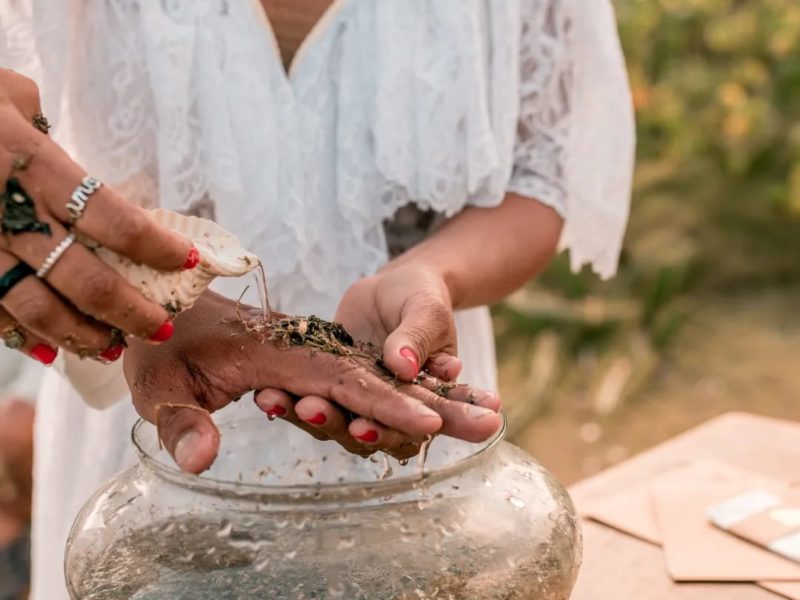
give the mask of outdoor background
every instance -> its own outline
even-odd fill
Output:
[[[502,392],[510,420],[512,440],[523,446],[568,485],[723,412],[740,410],[800,420],[800,47],[800,2],[796,0],[617,0],[618,16],[634,93],[639,133],[638,163],[631,221],[619,277],[604,284],[588,273],[571,275],[564,255],[536,282],[495,309]],[[0,420],[0,448],[9,460],[30,444],[31,409],[5,407]],[[0,549],[22,536],[29,509],[9,496],[8,486],[0,485]],[[0,584],[24,575],[24,567],[9,561],[0,565]],[[29,455],[15,461],[29,474]],[[0,473],[0,484],[8,480],[9,473]],[[0,368],[10,366],[4,354]]]
[[[734,409],[800,420],[800,66],[800,3],[796,0],[626,0],[615,2],[637,108],[639,139],[637,175],[631,220],[619,278],[604,284],[587,273],[573,277],[563,256],[541,280],[495,309],[503,395],[510,417],[513,440],[527,449],[566,483],[580,479],[721,413]]]

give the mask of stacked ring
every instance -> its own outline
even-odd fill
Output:
[[[37,272],[36,270],[36,276],[41,279],[45,278],[50,271],[76,240],[75,234],[71,233],[63,239],[47,257]]]
[[[0,300],[20,282],[27,277],[36,273],[30,266],[23,262],[19,262],[7,272],[0,277]]]
[[[101,188],[103,184],[99,179],[89,176],[85,176],[81,183],[72,194],[69,201],[66,205],[67,210],[69,214],[69,222],[72,226],[81,218],[91,195]]]
[[[12,329],[5,332],[0,336],[8,349],[17,350],[23,347],[25,343],[25,339],[22,333],[16,329]]]

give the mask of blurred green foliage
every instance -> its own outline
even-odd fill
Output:
[[[617,5],[620,30],[626,52],[639,120],[641,160],[667,160],[686,167],[701,165],[727,177],[744,178],[769,176],[776,184],[768,198],[800,207],[800,106],[800,3],[795,0],[627,0]]]
[[[800,282],[800,0],[615,0],[618,22],[629,70],[638,125],[638,160],[631,220],[618,278],[603,283],[590,273],[571,274],[566,257],[560,256],[546,273],[525,292],[532,298],[542,293],[557,295],[565,305],[578,306],[589,299],[632,303],[637,309],[607,323],[577,323],[573,315],[561,321],[536,309],[534,303],[508,302],[496,309],[501,357],[509,337],[534,336],[542,330],[556,331],[572,355],[593,349],[602,354],[625,345],[625,338],[644,333],[654,351],[665,351],[692,313],[692,306],[716,296]]]

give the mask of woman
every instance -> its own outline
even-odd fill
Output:
[[[356,335],[383,344],[387,366],[407,381],[425,364],[443,378],[457,376],[484,389],[495,389],[491,324],[485,307],[542,270],[559,240],[570,249],[575,268],[589,263],[604,277],[614,273],[627,214],[633,155],[633,127],[629,93],[610,4],[596,0],[381,0],[231,2],[227,0],[80,2],[35,1],[35,14],[19,0],[2,0],[3,65],[16,68],[40,81],[47,116],[57,124],[55,135],[70,154],[130,200],[214,217],[261,257],[268,269],[272,303],[284,310],[339,318]],[[125,355],[125,369],[139,413],[149,419],[166,388],[182,402],[221,408],[242,390],[260,389],[255,402],[271,416],[281,416],[358,452],[397,447],[435,430],[470,439],[484,437],[496,426],[497,396],[482,393],[470,416],[429,399],[404,396],[400,408],[379,407],[380,398],[319,384],[337,378],[335,363],[318,370],[306,360],[278,358],[262,346],[247,348],[248,369],[231,368],[243,356],[217,343],[232,331],[216,324],[232,313],[232,301],[210,294],[178,319],[173,340],[159,347],[133,342]],[[38,405],[33,597],[50,600],[64,597],[58,566],[67,524],[89,490],[125,463],[130,405],[120,401],[101,413],[86,411],[68,387],[50,377]],[[170,414],[164,443],[184,470],[200,472],[213,460],[218,441],[205,417],[189,409]],[[348,424],[331,399],[363,416]],[[174,251],[165,267],[177,267],[178,243],[162,239]],[[281,378],[264,366],[283,360],[287,368]],[[75,472],[58,467],[65,461],[80,466]],[[98,222],[112,214],[97,209]]]

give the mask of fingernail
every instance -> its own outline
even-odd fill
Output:
[[[174,330],[174,323],[171,321],[166,321],[157,331],[150,339],[150,341],[157,342],[164,342],[168,340],[173,336]]]
[[[174,456],[176,462],[181,469],[186,469],[190,463],[193,457],[197,452],[199,443],[202,437],[197,431],[187,431],[178,441],[175,447]]]
[[[274,420],[274,419],[285,415],[287,411],[284,407],[279,405],[274,406],[269,408],[264,411],[267,415],[270,420]]]
[[[316,425],[324,425],[327,420],[326,416],[322,413],[318,413],[311,418],[306,420],[309,423]]]
[[[440,415],[420,401],[416,401],[415,407],[417,414],[423,417],[430,418],[440,418]]]
[[[122,355],[125,347],[121,345],[117,345],[107,349],[98,356],[105,361],[110,362],[114,362],[118,360]]]
[[[183,269],[186,270],[194,269],[198,265],[200,261],[200,257],[199,252],[195,246],[192,246],[189,252],[187,259],[183,265]]]
[[[466,408],[466,412],[469,417],[477,419],[483,418],[491,415],[493,416],[498,414],[494,411],[477,405],[473,405],[465,404]]]
[[[445,377],[449,380],[453,380],[457,378],[461,371],[462,367],[462,363],[460,359],[456,357],[451,357],[445,364],[444,371],[445,369]]]
[[[414,373],[419,373],[419,360],[415,352],[409,348],[402,348],[399,352],[401,356],[407,360],[413,365]]]
[[[376,443],[378,441],[379,435],[377,431],[373,430],[369,430],[361,435],[355,437],[361,441],[365,443],[372,444]]]
[[[45,344],[40,344],[31,349],[31,356],[41,363],[47,366],[52,365],[56,358],[58,353],[58,350]]]

